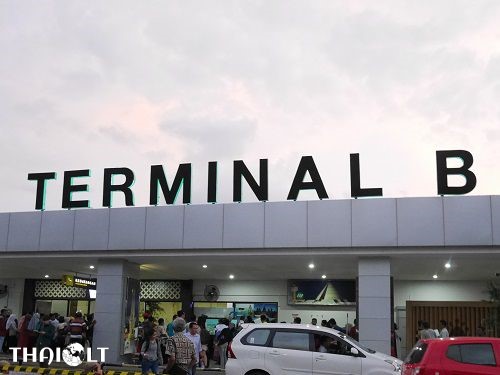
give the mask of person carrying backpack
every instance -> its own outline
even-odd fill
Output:
[[[141,363],[141,367],[142,373],[146,375],[151,370],[155,374],[159,374],[159,366],[163,365],[163,356],[161,350],[160,344],[157,337],[156,332],[151,335],[146,336],[141,348],[141,352],[140,353],[142,358]]]
[[[217,338],[217,343],[219,351],[220,365],[223,370],[227,361],[227,347],[229,342],[233,340],[233,335],[232,331],[229,326],[229,320],[225,318],[221,320],[221,325],[225,326],[220,328],[222,328],[218,334],[216,340]]]

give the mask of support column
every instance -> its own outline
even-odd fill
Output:
[[[358,312],[359,340],[361,344],[380,352],[391,355],[390,339],[392,325],[391,316],[392,307],[391,304],[391,272],[390,259],[386,258],[361,258],[358,263]]]
[[[127,278],[140,280],[140,272],[139,265],[123,260],[100,260],[98,264],[97,286],[95,310],[95,315],[96,325],[94,329],[93,344],[93,359],[99,358],[99,352],[95,349],[105,347],[110,348],[106,352],[106,362],[111,363],[122,363],[124,320],[126,306]]]

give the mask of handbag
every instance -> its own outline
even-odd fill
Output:
[[[188,371],[187,371],[181,367],[176,363],[174,363],[174,365],[168,370],[165,368],[163,372],[163,374],[176,375],[187,375],[188,373]],[[177,353],[177,349],[176,347],[175,340],[171,339],[174,349],[174,352]],[[167,359],[170,355],[166,355]]]

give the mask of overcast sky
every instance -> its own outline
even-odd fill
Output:
[[[500,2],[496,1],[177,1],[0,1],[0,142],[1,172],[0,211],[30,211],[34,209],[36,184],[26,179],[29,172],[57,172],[58,179],[47,184],[47,210],[61,209],[62,178],[65,170],[92,169],[92,177],[77,180],[90,184],[90,192],[74,194],[74,199],[90,199],[92,208],[102,207],[102,175],[105,167],[130,167],[135,173],[135,205],[149,205],[149,167],[154,164],[163,164],[170,183],[180,163],[193,163],[193,203],[206,203],[207,167],[209,161],[219,161],[219,202],[232,201],[232,160],[244,160],[258,179],[259,158],[269,158],[269,198],[273,201],[285,201],[301,156],[312,155],[331,199],[350,198],[349,153],[360,153],[362,186],[383,188],[384,197],[433,196],[437,195],[435,150],[466,149],[474,155],[473,170],[479,180],[473,194],[500,194]],[[303,192],[299,199],[317,199],[315,192]],[[256,201],[249,189],[244,189],[244,201]],[[123,206],[123,197],[117,194],[112,202]]]

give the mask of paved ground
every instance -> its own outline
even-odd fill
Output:
[[[123,364],[122,366],[106,366],[104,371],[119,371],[140,372],[140,366],[134,365]],[[215,364],[210,368],[204,370],[198,369],[196,374],[219,375],[225,374],[224,371],[219,369]],[[0,363],[5,361],[6,362],[12,363],[11,356],[1,353],[0,356]],[[52,363],[51,368],[63,368],[68,369],[68,366],[64,363]],[[30,362],[28,363],[24,363],[23,366],[30,366],[37,367],[40,365],[37,363]],[[72,367],[71,370],[89,367],[84,363],[77,367]],[[17,363],[12,365],[18,365]]]

